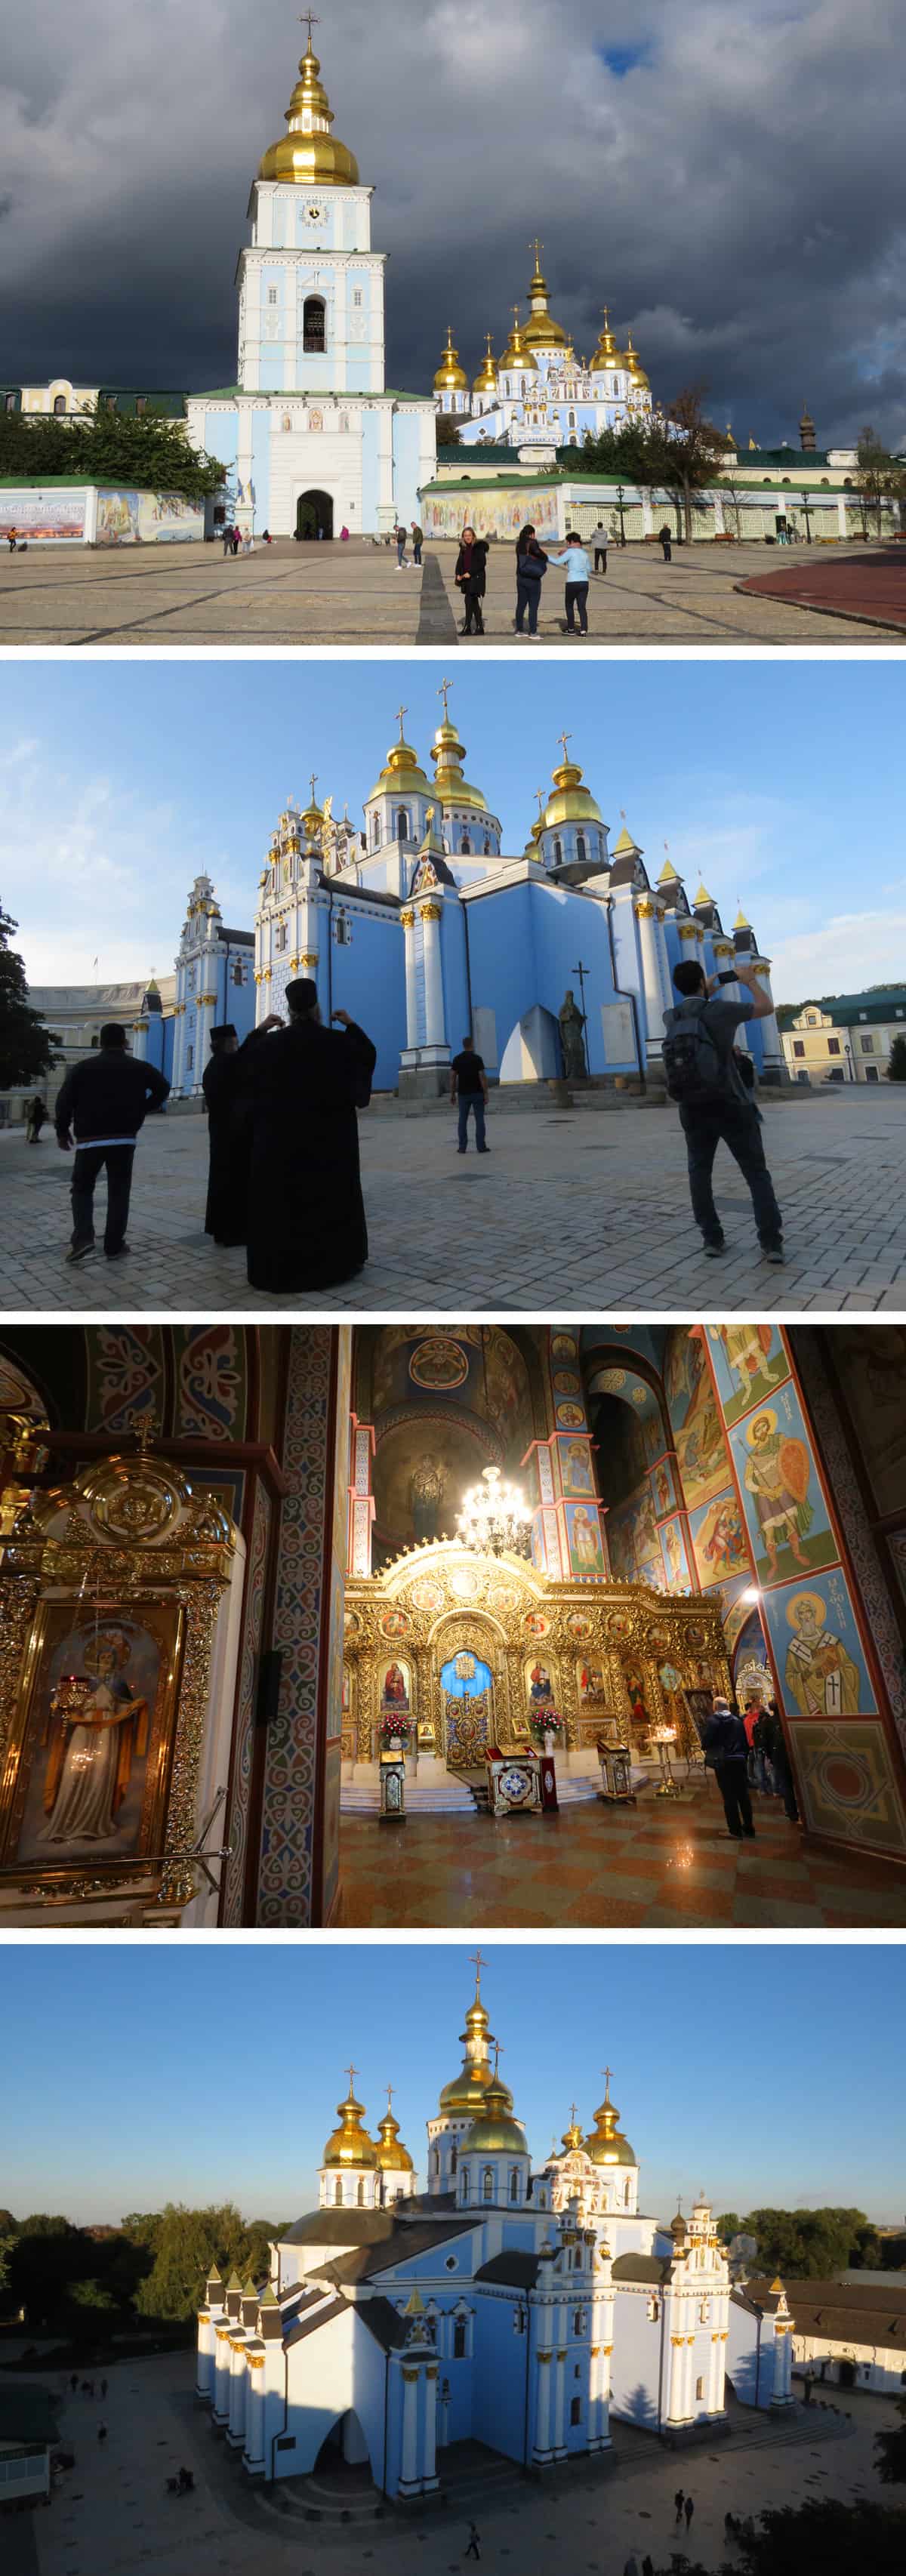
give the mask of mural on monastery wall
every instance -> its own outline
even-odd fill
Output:
[[[678,1507],[681,1500],[678,1490],[674,1465],[671,1457],[663,1456],[649,1471],[652,1500],[655,1516],[658,1520]]]
[[[666,1585],[673,1592],[684,1592],[696,1589],[694,1574],[689,1563],[685,1529],[681,1517],[676,1515],[660,1524],[658,1535]]]
[[[768,1629],[784,1708],[790,1717],[858,1715],[877,1712],[877,1700],[864,1655],[846,1579],[841,1568],[837,1567],[804,1585],[796,1582],[778,1587],[763,1595],[763,1616]]]
[[[606,1570],[599,1518],[594,1506],[578,1503],[566,1503],[564,1507],[572,1572],[577,1575],[604,1574]]]
[[[791,1381],[779,1389],[771,1403],[747,1415],[730,1432],[731,1447],[758,1581],[767,1586],[800,1572],[804,1576],[838,1561],[839,1551],[813,1457],[810,1438],[797,1391]]]
[[[743,1570],[751,1572],[750,1553],[735,1491],[729,1487],[711,1501],[690,1514],[690,1530],[698,1578],[703,1590],[717,1583],[722,1583]]]
[[[764,1403],[790,1374],[790,1364],[779,1328],[767,1323],[709,1325],[708,1338],[724,1420],[732,1425],[755,1404]]]
[[[561,1485],[564,1496],[593,1496],[595,1488],[592,1451],[590,1440],[577,1435],[570,1439],[559,1434],[555,1444],[559,1457]]]
[[[86,1332],[87,1386],[85,1427],[115,1434],[140,1429],[145,1422],[165,1425],[167,1389],[164,1330],[159,1325],[96,1325]]]
[[[810,1719],[796,1723],[791,1733],[796,1759],[797,1791],[805,1822],[811,1831],[853,1844],[906,1854],[906,1809],[882,1723],[871,1718],[850,1725]]]
[[[704,1344],[700,1334],[677,1328],[670,1334],[665,1363],[665,1388],[686,1505],[690,1510],[717,1495],[727,1483],[728,1451]]]

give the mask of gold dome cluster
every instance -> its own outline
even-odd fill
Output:
[[[258,168],[258,179],[321,186],[358,185],[360,175],[355,157],[342,142],[330,135],[333,113],[319,76],[320,64],[312,49],[310,21],[308,44],[299,66],[299,76],[284,118],[289,131],[266,151]]]
[[[429,780],[419,764],[417,752],[405,739],[403,733],[403,717],[407,709],[401,708],[398,715],[400,730],[399,738],[388,750],[386,764],[371,792],[371,796],[382,794],[431,794]]]
[[[448,323],[447,343],[441,358],[441,362],[433,380],[435,392],[468,391],[468,377],[459,363],[458,350],[452,345],[452,330]]]
[[[609,2092],[609,2068],[606,2075],[605,2098],[594,2115],[594,2129],[585,2139],[586,2151],[593,2163],[603,2166],[635,2166],[637,2161],[633,2148],[618,2127],[619,2111],[611,2102]]]
[[[523,2126],[512,2114],[512,2097],[494,2069],[486,2089],[483,2102],[462,2144],[461,2154],[501,2152],[528,2154],[527,2142]]]
[[[597,802],[583,782],[582,768],[564,759],[552,774],[553,793],[548,799],[541,821],[541,830],[559,827],[569,821],[602,825],[603,819]]]
[[[364,2106],[355,2096],[353,2088],[354,2068],[349,2069],[349,2094],[336,2106],[340,2124],[327,2140],[322,2159],[324,2168],[374,2169],[413,2172],[414,2168],[409,2152],[399,2140],[399,2125],[392,2114],[388,2087],[388,2108],[379,2125],[377,2142],[371,2139],[364,2125]]]

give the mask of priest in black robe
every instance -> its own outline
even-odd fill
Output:
[[[249,1058],[269,1032],[284,1025],[278,1015],[271,1015],[240,1045],[234,1024],[219,1024],[210,1031],[211,1056],[201,1079],[208,1115],[209,1139],[209,1175],[204,1229],[220,1247],[245,1245],[248,1232],[248,1201],[252,1148],[252,1117],[248,1086]]]
[[[285,989],[290,1022],[250,1058],[247,1079],[252,1109],[252,1149],[248,1242],[248,1280],[253,1287],[279,1295],[330,1287],[355,1275],[368,1259],[368,1240],[360,1180],[357,1110],[368,1105],[377,1049],[343,1010],[332,1013],[337,1030],[321,1024],[316,983],[305,977]]]

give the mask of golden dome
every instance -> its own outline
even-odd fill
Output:
[[[520,325],[518,306],[513,306],[514,320],[508,343],[502,353],[499,364],[501,372],[508,371],[537,372],[536,361],[531,351],[526,345]]]
[[[480,1997],[480,1965],[477,1970],[475,1995],[466,2015],[466,2028],[460,2036],[461,2047],[481,2053],[468,2057],[459,2074],[443,2088],[440,2097],[440,2111],[469,2112],[475,2117],[483,2110],[489,2088],[495,2084],[506,2108],[512,2109],[512,2097],[495,2070],[490,2067],[488,2052],[491,2041],[489,2017]],[[455,742],[455,730],[445,717],[445,724],[439,731],[449,733]]]
[[[384,793],[431,795],[430,782],[419,764],[416,750],[403,738],[402,717],[406,710],[401,708],[399,715],[400,731],[399,740],[389,748],[385,766],[370,793],[371,797]]]
[[[630,2144],[618,2128],[619,2110],[610,2102],[608,2069],[604,2099],[594,2115],[595,2128],[584,2141],[592,2163],[607,2166],[635,2166],[637,2160]]]
[[[354,2070],[350,2069],[349,2094],[337,2106],[341,2126],[329,2137],[325,2147],[322,2162],[325,2167],[365,2167],[372,2170],[378,2163],[378,2151],[363,2126],[364,2107],[354,2095],[352,2081]]]
[[[459,364],[458,351],[452,344],[451,326],[448,324],[448,335],[446,347],[442,357],[440,366],[433,380],[434,390],[438,392],[449,391],[468,391],[468,379],[466,373]]]
[[[451,721],[446,715],[435,734],[431,757],[435,765],[435,791],[444,809],[465,806],[482,813],[487,812],[487,801],[483,793],[465,779],[461,765],[465,750]]]
[[[522,332],[526,346],[560,347],[568,351],[571,346],[568,335],[560,325],[554,321],[548,310],[548,287],[540,268],[540,242],[535,240],[535,268],[529,287],[530,314]]]
[[[604,324],[590,362],[590,373],[619,369],[621,363],[620,355],[609,323],[609,310],[606,305],[603,309],[604,315]]]
[[[567,2131],[563,2133],[561,2142],[564,2153],[568,2154],[582,2148],[584,2144],[584,2138],[578,2118],[576,2106],[574,2102],[571,2108],[571,2117]]]
[[[497,392],[497,364],[493,357],[491,343],[491,334],[486,334],[486,356],[478,373],[474,380],[473,389],[474,393]]]
[[[486,2153],[499,2151],[528,2154],[524,2128],[512,2115],[512,2097],[494,2071],[487,2086],[484,2102],[462,2144],[461,2155],[471,2152]]]
[[[553,828],[572,820],[602,825],[602,816],[597,802],[583,783],[583,774],[579,765],[565,761],[552,773],[553,793],[549,798],[543,815],[542,829]]]
[[[649,380],[642,366],[641,361],[629,335],[627,339],[627,349],[622,363],[629,374],[633,384],[641,388],[650,389]]]
[[[300,74],[284,118],[289,132],[266,151],[258,168],[258,180],[325,185],[358,185],[359,179],[358,162],[343,143],[329,135],[334,116],[319,78],[320,64],[312,49],[310,27],[309,42],[298,68]]]
[[[388,2087],[388,2109],[379,2124],[376,2152],[376,2163],[381,2170],[403,2171],[410,2173],[414,2171],[413,2161],[407,2149],[399,2140],[399,2125],[392,2113],[390,2106],[390,2091]]]

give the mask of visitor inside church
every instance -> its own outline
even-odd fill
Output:
[[[0,1720],[10,1750],[0,1791],[0,1923],[96,1928],[411,1928],[484,1921],[501,1927],[903,1924],[906,1805],[902,1716],[906,1334],[899,1324],[780,1325],[765,1322],[272,1325],[230,1322],[4,1325],[0,1334]]]

